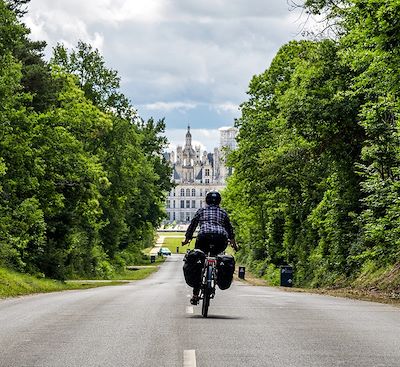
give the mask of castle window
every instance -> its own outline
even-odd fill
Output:
[[[186,208],[190,208],[190,200],[186,200]]]
[[[170,200],[167,200],[166,204],[167,208],[170,208]]]
[[[210,176],[210,169],[206,168],[205,171],[205,176]]]
[[[181,200],[180,203],[180,207],[183,208],[184,208],[184,200]]]
[[[176,207],[175,200],[173,200],[173,208],[175,208]]]
[[[180,195],[183,196],[185,195],[185,190],[182,188],[180,191]]]
[[[192,208],[196,208],[196,204],[195,200],[192,200]]]
[[[188,189],[190,188],[186,189],[186,196],[190,196],[190,189]]]
[[[209,179],[205,179],[205,183],[208,184],[209,184],[210,179],[209,181]]]
[[[196,196],[196,190],[194,189],[192,189],[192,196]]]

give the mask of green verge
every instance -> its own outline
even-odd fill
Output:
[[[77,289],[85,289],[94,287],[125,284],[119,281],[89,283],[85,283],[85,281],[77,281],[73,283],[67,283],[50,279],[42,279],[30,275],[18,273],[4,268],[0,268],[0,298],[12,297],[37,293],[42,293],[59,291]]]
[[[280,287],[280,289],[290,292],[297,292],[314,293],[347,298],[369,301],[383,303],[400,306],[400,262],[395,266],[390,266],[384,269],[372,264],[365,265],[357,278],[346,282],[339,282],[329,287],[320,287],[316,288],[304,287],[300,288],[294,287]],[[279,286],[279,269],[266,269],[263,277],[257,276],[246,266],[246,273],[245,282],[252,285],[261,286]],[[238,281],[237,274],[237,268],[235,278]]]
[[[68,290],[94,288],[104,286],[121,285],[126,284],[126,281],[140,280],[145,278],[158,270],[158,266],[150,266],[148,267],[138,267],[131,269],[127,269],[112,276],[111,280],[93,279],[80,279],[63,282],[51,279],[42,279],[31,275],[19,273],[0,267],[0,298],[14,297],[24,295],[39,293],[44,293]],[[160,259],[160,262],[164,261]]]
[[[179,252],[181,253],[185,253],[188,249],[192,249],[194,248],[195,240],[192,240],[189,244],[185,246],[181,246],[181,243],[184,238],[184,236],[183,236],[179,238],[169,237],[165,237],[164,240],[163,244],[160,246],[168,248],[172,253],[176,253],[177,246],[178,248],[179,246]]]
[[[158,266],[150,266],[146,267],[133,267],[124,271],[114,275],[111,280],[140,280],[146,278],[158,270]]]
[[[162,231],[156,233],[160,236],[167,237],[179,236],[183,238],[184,238],[185,234],[185,232],[160,232]]]

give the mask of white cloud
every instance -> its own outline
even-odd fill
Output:
[[[117,22],[137,20],[143,22],[152,22],[159,21],[162,19],[161,15],[164,1],[156,0],[148,0],[144,1],[118,1],[116,5],[114,0],[112,7],[111,17],[107,17],[106,21],[111,21]]]
[[[218,129],[194,129],[190,129],[192,136],[192,145],[195,146],[199,145],[202,151],[213,152],[215,147],[219,147],[220,141],[220,133]],[[168,151],[175,151],[177,146],[185,146],[185,136],[188,129],[166,129],[166,135],[169,141]]]
[[[147,104],[143,106],[146,110],[152,111],[156,110],[161,112],[175,110],[185,111],[196,108],[196,103],[176,102],[156,102],[151,104]]]
[[[226,102],[227,103],[218,104],[214,106],[215,110],[220,114],[223,112],[229,112],[233,114],[233,115],[237,114],[239,109],[239,105],[234,103]]]
[[[102,52],[108,67],[118,70],[122,78],[123,91],[146,118],[156,113],[161,117],[168,113],[176,113],[167,123],[168,127],[181,126],[189,121],[199,121],[195,127],[210,126],[223,119],[229,119],[238,114],[238,106],[247,98],[245,93],[252,76],[265,70],[281,45],[296,37],[302,29],[302,22],[299,18],[300,10],[290,11],[286,0],[80,0],[42,0],[31,2],[25,19],[32,32],[32,39],[48,41],[49,46],[46,52],[48,58],[56,42],[63,42],[68,48],[76,46],[78,40],[90,43]],[[205,113],[204,118],[193,114]]]

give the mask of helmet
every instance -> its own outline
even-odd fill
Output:
[[[221,196],[219,192],[214,190],[213,190],[209,192],[208,192],[206,196],[206,203],[209,205],[213,205],[211,204],[218,205],[219,205],[221,201]]]

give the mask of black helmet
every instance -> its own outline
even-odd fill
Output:
[[[209,205],[213,205],[211,204],[218,205],[219,205],[221,201],[221,196],[219,192],[214,190],[213,190],[209,192],[208,192],[206,196],[206,203]]]

